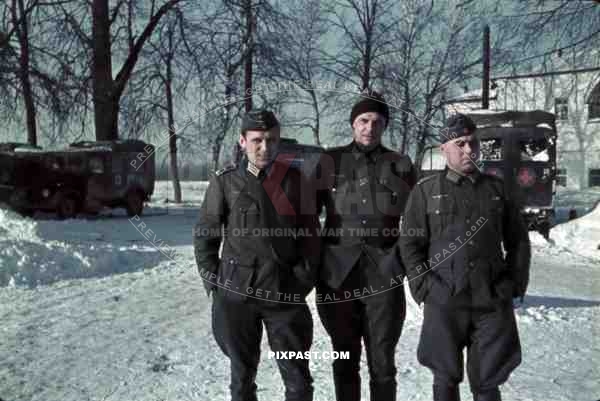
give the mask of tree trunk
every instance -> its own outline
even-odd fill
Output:
[[[119,103],[127,83],[136,64],[145,42],[149,39],[160,20],[167,12],[180,2],[180,0],[170,0],[163,4],[151,18],[131,48],[123,65],[113,80],[112,74],[110,24],[109,7],[108,0],[92,0],[92,33],[93,51],[92,74],[93,88],[94,118],[97,140],[115,140],[119,138],[118,131]]]
[[[314,90],[310,89],[309,92],[311,96],[313,109],[315,113],[315,128],[314,126],[312,130],[313,132],[313,137],[314,141],[317,146],[320,146],[320,115],[318,101],[316,94]]]
[[[30,56],[29,52],[28,21],[24,5],[23,0],[13,0],[12,9],[12,17],[20,47],[19,68],[19,79],[21,84],[26,114],[27,138],[28,143],[32,145],[37,145],[36,110],[33,95],[29,70]]]
[[[212,166],[213,170],[217,170],[219,168],[219,164],[220,154],[222,146],[222,142],[221,136],[219,136],[215,138],[215,142],[213,144],[212,151],[213,155]]]
[[[93,0],[92,7],[92,17],[93,53],[92,68],[94,115],[96,135],[96,140],[111,140],[118,139],[118,100],[114,100],[114,82],[112,76],[111,43],[110,34],[110,21],[108,0]]]
[[[363,57],[363,70],[361,88],[361,92],[370,88],[370,80],[372,59],[371,40],[371,33],[366,31],[366,38],[365,53]]]
[[[253,106],[252,94],[253,58],[253,50],[254,43],[253,39],[254,35],[254,19],[252,9],[252,0],[245,0],[243,10],[243,16],[246,22],[246,47],[244,67],[244,76],[245,90],[244,94],[245,102],[245,111],[247,112],[251,110]]]
[[[409,117],[408,113],[410,101],[410,93],[408,84],[408,80],[409,76],[407,76],[405,81],[403,85],[403,96],[402,115],[401,119],[402,125],[402,136],[400,152],[402,154],[406,154],[408,151],[407,147],[408,147],[409,121]]]
[[[175,126],[173,105],[172,84],[173,79],[172,76],[172,54],[169,54],[166,60],[166,79],[165,84],[167,104],[169,143],[170,168],[172,175],[172,180],[174,191],[174,199],[175,203],[182,203],[182,196],[180,182],[179,178],[177,150],[177,138]]]
[[[421,127],[419,129],[418,139],[416,145],[415,158],[415,162],[414,162],[416,170],[419,171],[421,170],[428,134],[428,130],[427,126],[423,123],[421,123]]]

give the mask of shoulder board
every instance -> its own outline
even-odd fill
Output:
[[[433,174],[429,175],[420,179],[417,183],[417,185],[420,185],[436,177],[439,174]]]
[[[225,167],[218,170],[215,173],[216,176],[220,176],[228,172],[235,170],[237,167],[237,166],[233,164],[231,165],[225,166]]]

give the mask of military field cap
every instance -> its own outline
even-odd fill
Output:
[[[241,127],[242,133],[244,133],[249,130],[266,131],[274,127],[279,125],[279,122],[275,116],[273,112],[265,109],[254,109],[246,113],[243,118]]]
[[[477,129],[476,125],[472,119],[467,116],[463,114],[458,113],[451,116],[447,119],[446,125],[445,129],[441,132],[439,139],[441,143],[445,143],[451,140],[461,137],[470,135],[474,133]]]
[[[351,111],[350,120],[351,126],[358,115],[369,112],[376,112],[382,115],[385,119],[385,123],[387,128],[390,113],[389,108],[383,96],[379,92],[373,91],[367,91],[353,107]]]

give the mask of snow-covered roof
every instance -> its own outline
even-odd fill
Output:
[[[492,127],[537,127],[550,128],[555,126],[555,115],[541,110],[529,111],[511,111],[478,110],[464,113],[471,117],[479,128]]]
[[[128,140],[102,141],[83,141],[72,143],[66,151],[105,151],[138,152],[147,151],[154,148],[154,146],[139,140],[130,139]]]
[[[450,99],[445,102],[447,104],[458,103],[481,102],[482,98],[482,89],[476,89]],[[496,99],[497,94],[495,89],[490,89],[489,94],[489,99],[492,100]]]

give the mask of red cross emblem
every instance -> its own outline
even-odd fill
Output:
[[[534,173],[531,169],[525,168],[521,168],[518,175],[518,180],[521,185],[521,186],[528,187],[532,186],[535,182],[536,181],[536,177],[535,172]]]

